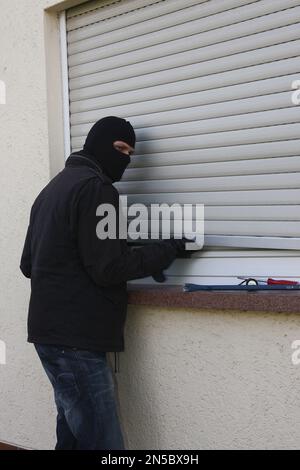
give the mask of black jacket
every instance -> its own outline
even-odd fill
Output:
[[[127,240],[118,238],[102,240],[97,237],[96,226],[100,219],[96,214],[97,206],[102,203],[112,203],[118,214],[119,204],[119,194],[109,178],[93,160],[72,153],[66,161],[65,166],[44,188],[37,197],[31,209],[29,223],[20,265],[21,272],[31,280],[31,293],[28,316],[28,341],[47,344],[56,344],[85,349],[104,351],[124,351],[123,334],[127,308],[127,294],[126,281],[145,277],[168,267],[177,255],[176,249],[169,240],[160,241],[141,247],[131,247],[127,245]]]

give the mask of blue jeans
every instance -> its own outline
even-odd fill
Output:
[[[35,347],[47,375],[54,389],[54,396],[57,409],[57,424],[56,428],[57,440],[55,450],[106,450],[125,449],[122,433],[117,411],[114,382],[111,369],[107,362],[106,352],[99,352],[67,347],[41,344],[34,344]]]

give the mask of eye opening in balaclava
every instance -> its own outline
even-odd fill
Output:
[[[83,150],[88,152],[95,157],[107,175],[114,181],[119,181],[131,160],[130,156],[123,153],[114,148],[113,143],[118,140],[126,142],[129,145],[134,148],[136,140],[135,133],[133,128],[129,121],[126,121],[125,119],[113,116],[108,116],[99,120],[93,125],[88,134],[84,143]]]

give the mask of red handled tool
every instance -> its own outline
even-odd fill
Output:
[[[255,279],[259,284],[264,283],[262,284],[273,285],[299,285],[300,283],[297,281],[288,280],[282,279],[279,280],[271,278],[257,279],[255,277]],[[249,277],[245,277],[239,276],[236,278],[245,280],[249,279]]]

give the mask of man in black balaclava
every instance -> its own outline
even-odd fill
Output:
[[[110,116],[97,121],[88,134],[83,149],[70,155],[65,162],[65,166],[43,189],[37,197],[31,209],[29,223],[20,264],[21,273],[32,280],[28,319],[28,342],[33,343],[45,370],[52,384],[57,408],[57,441],[55,449],[100,450],[124,449],[124,442],[117,411],[115,388],[112,372],[106,357],[107,352],[124,352],[124,329],[127,311],[127,281],[157,275],[170,265],[185,248],[186,239],[174,239],[157,241],[141,247],[129,247],[126,239],[116,238],[99,239],[96,231],[99,220],[97,209],[100,204],[111,203],[118,214],[119,208],[118,192],[112,183],[119,180],[128,164],[135,145],[135,133],[130,123],[123,119]]]
[[[134,149],[136,139],[134,130],[130,123],[124,119],[112,116],[110,116],[99,120],[95,123],[89,132],[82,151],[76,153],[83,155],[87,153],[93,156],[101,166],[103,170],[110,178],[114,182],[120,180],[126,168],[130,162],[130,156],[126,153],[132,154]]]

